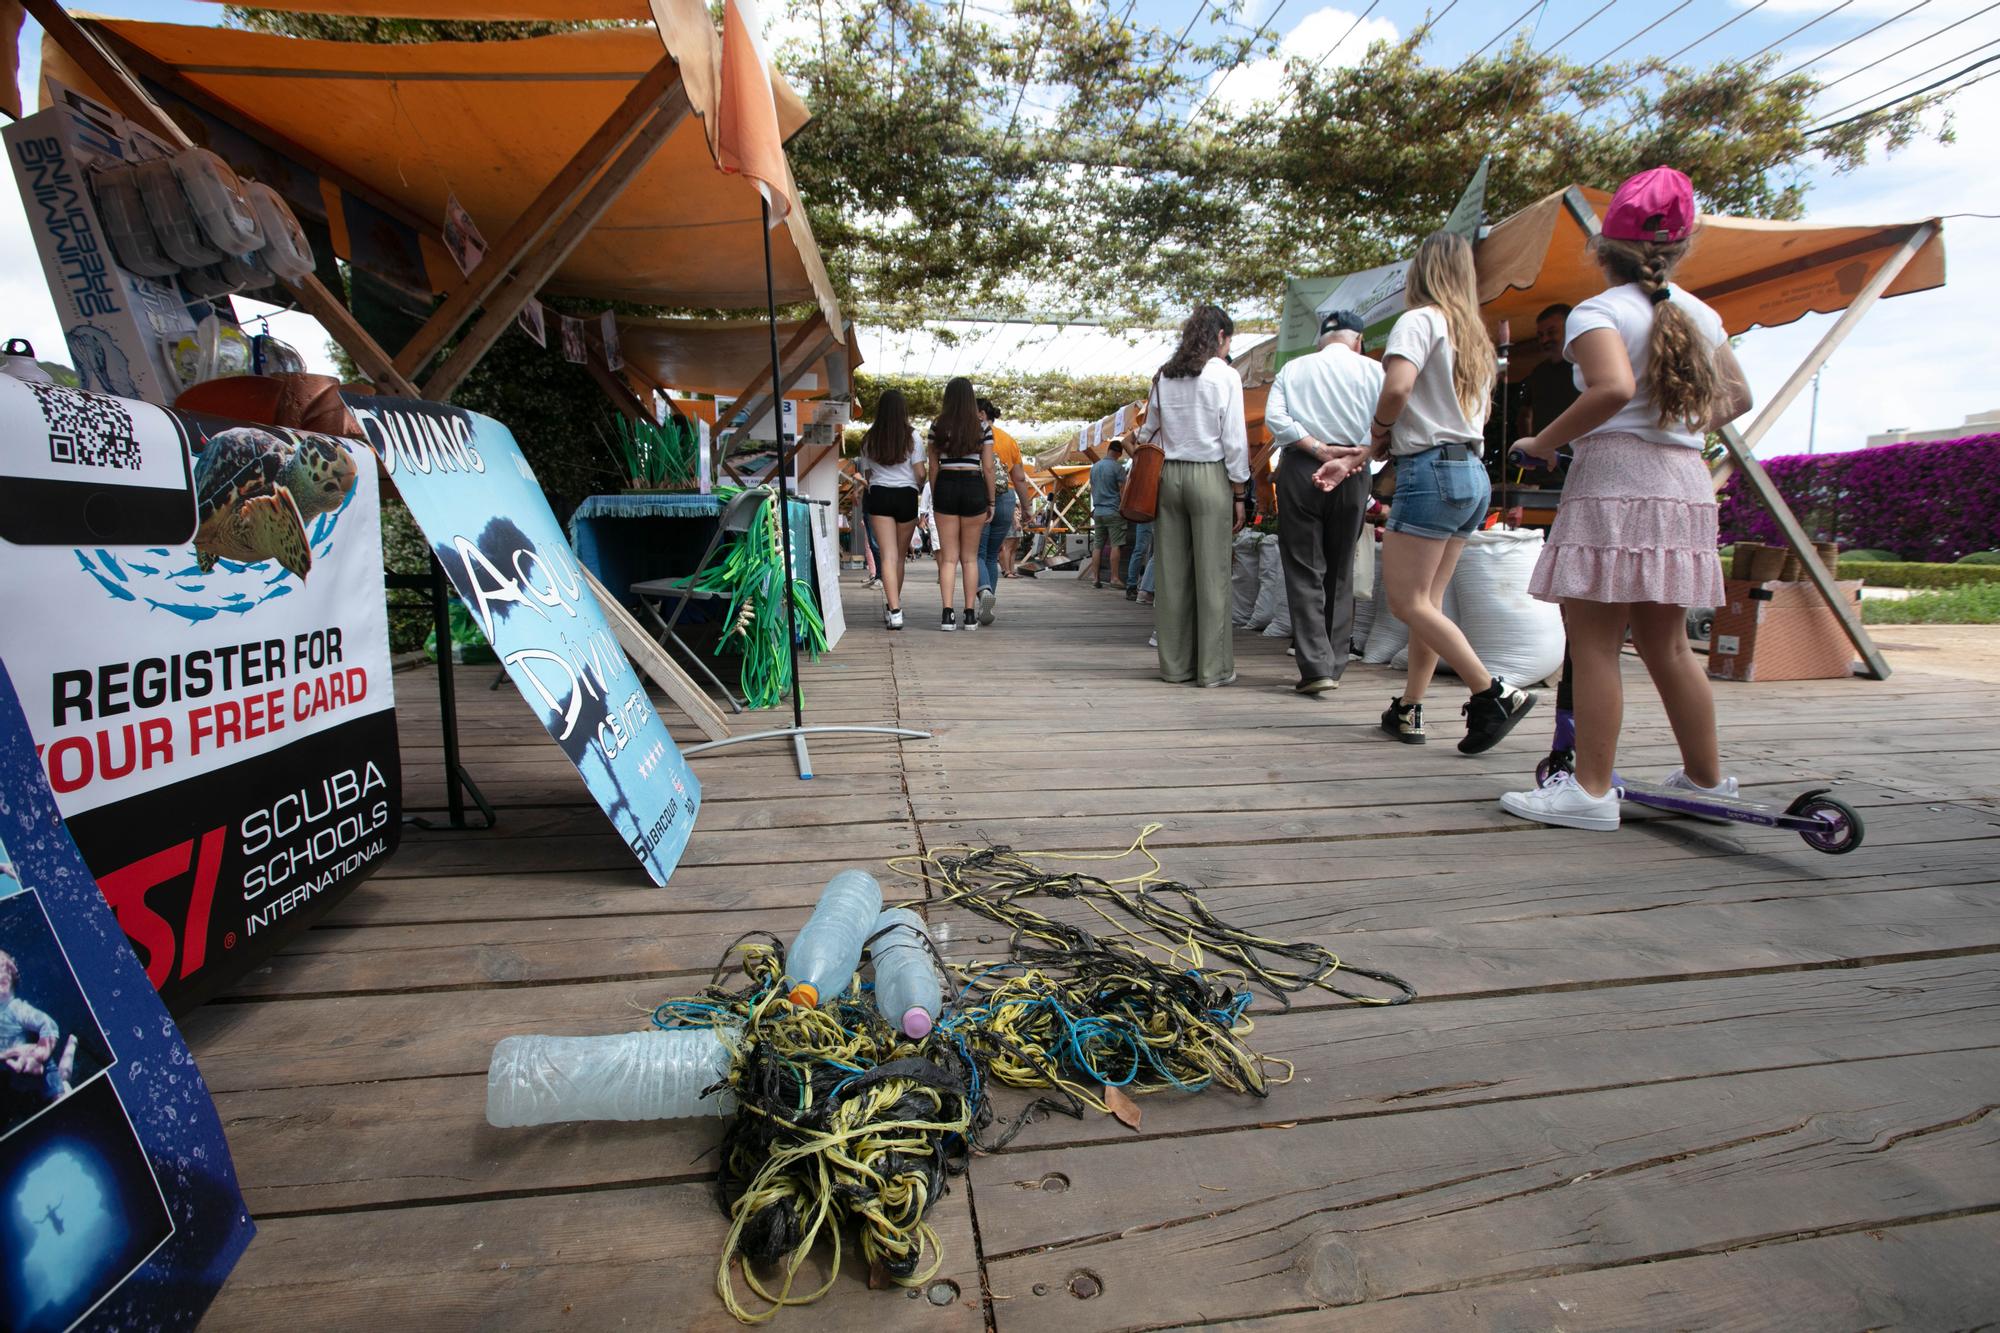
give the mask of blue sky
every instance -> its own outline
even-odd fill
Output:
[[[1950,33],[1889,60],[1883,57],[1980,10],[1988,0],[1924,0],[1904,18],[1914,0],[1858,0],[1822,19],[1840,0],[1693,0],[1682,6],[1634,0],[1600,0],[1553,0],[1522,18],[1529,0],[1457,0],[1426,48],[1432,60],[1456,61],[1517,26],[1581,62],[1670,54],[1733,18],[1728,27],[1690,50],[1683,60],[1702,63],[1744,58],[1810,23],[1779,46],[1781,72],[1806,63],[1825,79],[1846,76],[1815,108],[1828,116],[1857,99],[1864,108],[1913,86],[1896,81],[1948,60],[1933,78],[1980,58],[1985,43],[2000,42],[2000,11],[1972,18]],[[1898,427],[1951,426],[1970,413],[2000,408],[2000,377],[1993,374],[1989,325],[1979,300],[2000,278],[2000,222],[1963,217],[1947,222],[1950,283],[1947,288],[1882,302],[1835,356],[1822,380],[1817,439],[1819,449],[1858,447],[1867,433]],[[1809,220],[1887,222],[1948,213],[2000,213],[2000,79],[1971,86],[1955,103],[1957,144],[1921,144],[1845,178],[1810,168]],[[1343,0],[1254,0],[1234,21],[1245,32],[1268,20],[1292,52],[1348,64],[1371,38],[1400,36],[1423,21],[1427,6],[1414,0]],[[0,208],[0,299],[14,316],[5,331],[61,347],[15,193],[5,190]],[[1760,399],[1767,399],[1830,323],[1830,317],[1811,317],[1782,329],[1752,331],[1739,350]],[[190,0],[92,0],[92,12],[184,23],[219,23],[221,6]],[[1805,449],[1808,406],[1802,401],[1780,422],[1759,452],[1770,455]],[[1135,18],[1178,31],[1201,0],[1137,0]],[[1271,83],[1248,66],[1229,77],[1216,95],[1232,99],[1256,96]],[[317,359],[320,341],[304,317],[280,317],[275,328]],[[898,340],[864,338],[871,361],[881,366],[901,355]],[[23,37],[24,84],[36,69],[39,37],[31,20]],[[1199,21],[1189,41],[1214,36],[1216,27]],[[975,10],[1001,8],[997,0],[967,0]]]

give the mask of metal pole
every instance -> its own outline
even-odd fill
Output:
[[[784,399],[775,307],[775,293],[770,232],[771,228],[769,199],[760,193],[760,208],[762,216],[764,261],[767,291],[767,317],[771,360],[773,395],[772,410],[777,447],[778,520],[784,561],[783,582],[787,627],[786,640],[791,671],[792,708],[795,727],[804,727],[799,682],[794,584],[795,576],[789,518],[789,496],[782,410]],[[801,740],[799,744],[802,776],[807,772]]]
[[[450,596],[443,567],[434,554],[431,558],[431,596],[437,656],[441,729],[443,738],[445,780],[450,824],[455,828],[465,827],[465,807],[460,782],[458,732],[454,683],[453,645],[449,617]]]
[[[1812,381],[1812,397],[1809,420],[1808,455],[1814,454],[1816,443],[1817,413],[1823,368],[1815,372]]]

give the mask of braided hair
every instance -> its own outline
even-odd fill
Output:
[[[1704,429],[1722,392],[1711,349],[1704,342],[1690,315],[1668,298],[1672,274],[1691,249],[1691,238],[1665,242],[1619,240],[1599,235],[1592,243],[1593,255],[1609,276],[1620,282],[1636,284],[1653,303],[1653,321],[1648,343],[1648,362],[1645,385],[1659,412],[1661,426],[1683,424],[1694,430]]]

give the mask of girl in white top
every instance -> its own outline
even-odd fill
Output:
[[[1473,693],[1463,710],[1468,726],[1459,751],[1475,755],[1493,747],[1535,705],[1534,697],[1490,674],[1458,627],[1442,611],[1443,598],[1466,540],[1490,509],[1490,481],[1479,456],[1498,359],[1479,312],[1471,248],[1463,238],[1441,230],[1423,241],[1408,270],[1405,293],[1408,309],[1393,325],[1384,350],[1384,376],[1372,426],[1370,456],[1394,460],[1396,488],[1382,543],[1383,583],[1392,613],[1410,629],[1406,685],[1381,717],[1381,730],[1404,744],[1426,743],[1421,703],[1441,657]],[[1317,485],[1332,490],[1361,460],[1339,454],[1316,473]]]
[[[893,631],[903,628],[901,600],[905,562],[918,517],[924,445],[910,424],[905,397],[899,390],[885,390],[877,404],[875,418],[863,439],[858,469],[864,485],[863,511],[874,535],[880,566],[878,573],[885,595],[885,626]]]
[[[1685,607],[1717,605],[1725,595],[1716,550],[1717,510],[1701,447],[1704,435],[1747,411],[1751,398],[1716,312],[1670,282],[1689,249],[1695,216],[1691,182],[1674,168],[1660,167],[1628,179],[1615,194],[1592,252],[1612,286],[1574,309],[1566,322],[1564,355],[1575,367],[1581,397],[1554,422],[1516,445],[1517,452],[1545,462],[1574,440],[1574,455],[1555,522],[1529,587],[1536,597],[1562,604],[1569,645],[1575,738],[1575,771],[1555,773],[1545,788],[1503,796],[1503,809],[1540,822],[1597,830],[1617,829],[1620,809],[1611,788],[1622,709],[1621,647],[1628,631],[1665,707],[1684,761],[1666,785],[1732,797],[1737,783],[1721,773],[1712,697],[1705,670],[1688,648]]]

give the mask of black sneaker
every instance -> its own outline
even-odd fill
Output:
[[[1488,689],[1471,697],[1462,709],[1467,725],[1467,734],[1457,747],[1462,754],[1480,754],[1496,746],[1535,705],[1537,697],[1495,678]]]
[[[950,608],[945,608],[942,612],[940,628],[946,632],[955,632],[959,629],[954,611]]]
[[[1402,743],[1417,745],[1426,743],[1421,703],[1405,704],[1399,696],[1392,699],[1390,707],[1383,713],[1380,726],[1383,731]]]

